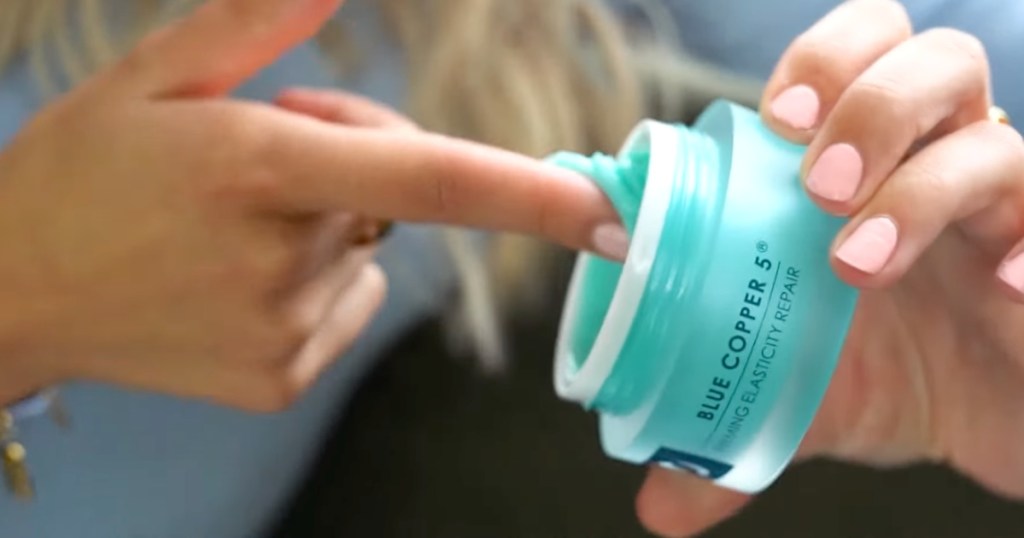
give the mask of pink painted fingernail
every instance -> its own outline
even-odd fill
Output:
[[[842,244],[835,253],[837,258],[852,267],[868,274],[876,274],[881,271],[888,262],[896,248],[898,239],[898,232],[895,222],[887,217],[875,217],[863,222]]]
[[[821,198],[837,202],[846,202],[853,198],[857,191],[863,175],[863,161],[858,151],[851,144],[837,144],[829,147],[822,153],[809,172],[807,178],[807,186],[810,191]]]
[[[625,261],[628,252],[630,240],[626,231],[622,225],[609,223],[598,226],[594,231],[592,240],[595,249],[597,253],[610,259],[618,261]]]
[[[1016,289],[1024,293],[1024,251],[1007,260],[1000,266],[997,272],[998,277],[1006,283]]]
[[[778,95],[772,103],[770,108],[772,115],[780,121],[795,129],[804,130],[814,127],[817,123],[820,110],[820,101],[816,92],[810,87],[806,85],[799,85],[790,88]]]

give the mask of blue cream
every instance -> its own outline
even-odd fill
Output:
[[[633,131],[618,156],[557,154],[549,160],[592,177],[609,196],[631,236],[631,248],[624,264],[582,253],[579,258],[567,300],[557,349],[555,383],[560,396],[599,412],[602,446],[611,457],[639,464],[654,463],[690,471],[733,489],[753,493],[767,487],[788,464],[815,415],[835,367],[856,302],[856,291],[839,281],[828,264],[829,245],[844,221],[821,212],[807,197],[798,178],[804,148],[786,142],[767,129],[754,111],[721,100],[709,107],[692,128],[646,120]]]

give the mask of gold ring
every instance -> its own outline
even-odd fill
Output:
[[[992,106],[989,110],[989,119],[994,122],[1009,126],[1012,125],[1010,118],[1007,112],[1003,109],[997,106]]]
[[[387,236],[394,227],[392,221],[367,218],[361,218],[357,225],[357,229],[352,240],[353,246],[368,246],[379,242]]]

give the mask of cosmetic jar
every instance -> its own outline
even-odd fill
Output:
[[[563,312],[556,352],[554,379],[558,396],[598,413],[601,445],[611,458],[642,465],[653,464],[689,471],[730,489],[752,493],[769,486],[790,461],[812,421],[830,381],[854,311],[858,292],[837,279],[827,259],[831,241],[845,221],[815,207],[801,185],[799,170],[806,148],[787,142],[770,131],[754,111],[727,101],[716,101],[690,126],[644,120],[633,130],[617,156],[557,153],[548,161],[591,177],[609,197],[630,235],[630,248],[623,264],[583,252],[577,260]]]

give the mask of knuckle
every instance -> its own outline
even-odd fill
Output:
[[[259,252],[254,254],[254,260],[251,264],[251,275],[260,283],[269,288],[278,288],[295,277],[299,271],[302,264],[302,257],[297,248],[287,245],[271,243],[265,246]]]
[[[986,49],[981,40],[971,34],[960,30],[949,28],[935,28],[921,34],[920,39],[927,44],[949,54],[955,54],[965,58],[973,65],[987,66],[988,61]]]
[[[453,183],[450,179],[450,175],[438,175],[434,177],[432,184],[433,190],[433,201],[437,215],[445,215],[449,214],[454,206],[452,201],[453,189]]]
[[[277,373],[289,363],[308,338],[310,330],[300,327],[296,323],[270,316],[265,316],[271,318],[254,324],[250,324],[235,337],[236,344],[229,356],[233,358],[232,362],[240,367],[268,373]]]
[[[295,364],[294,353],[285,356],[285,360],[278,357],[254,367],[251,363],[242,367],[246,371],[240,376],[243,380],[244,393],[235,395],[244,407],[251,410],[261,412],[277,412],[287,410],[308,391],[315,379],[307,379],[293,374]]]
[[[277,365],[290,359],[308,340],[316,329],[317,324],[316,320],[306,319],[299,315],[287,311],[273,316],[274,331],[265,347],[266,353],[270,358],[272,365]]]
[[[424,169],[428,171],[425,186],[430,189],[425,198],[429,203],[430,211],[436,215],[446,215],[452,211],[454,207],[453,197],[455,193],[453,177],[457,175],[459,164],[456,159],[442,151],[433,151],[427,156],[428,162]]]
[[[913,32],[913,24],[911,16],[903,3],[897,0],[850,0],[837,11],[848,9],[851,17],[846,20],[869,21],[873,25],[883,27],[890,37],[904,39],[911,36]]]
[[[843,118],[853,124],[875,124],[879,121],[884,121],[885,128],[889,130],[894,139],[915,140],[927,133],[932,127],[932,117],[922,110],[922,101],[900,80],[893,75],[878,74],[870,77],[864,77],[853,84],[840,102],[840,106],[843,110]]]
[[[890,24],[900,31],[902,36],[910,36],[913,31],[913,26],[912,19],[907,9],[902,2],[894,0],[868,0],[874,3],[878,13],[881,15],[881,19]]]
[[[278,367],[283,363],[288,363],[308,339],[313,329],[296,320],[294,316],[287,316],[281,315],[270,321],[273,327],[263,347],[262,353],[271,358],[268,362],[272,369]]]
[[[796,38],[792,45],[793,59],[810,73],[822,73],[822,77],[828,80],[830,76],[835,80],[851,80],[869,65],[864,63],[872,58],[863,53],[883,45],[893,46],[909,38],[913,33],[912,21],[905,7],[899,2],[892,0],[856,0],[848,3]],[[845,29],[860,27],[859,21],[870,21],[873,30],[868,33],[873,43],[868,47],[864,32],[851,33]]]
[[[260,128],[260,114],[253,110],[239,107],[230,109],[211,110],[204,117],[203,135],[207,143],[200,169],[191,174],[203,193],[215,202],[237,205],[276,196],[283,187],[283,180],[273,164],[276,141],[272,130]]]
[[[857,72],[857,67],[849,62],[840,61],[849,54],[847,45],[835,39],[831,36],[822,36],[811,33],[799,37],[794,41],[791,51],[791,60],[797,71],[807,73],[813,73],[822,80],[851,80]]]
[[[219,272],[219,281],[245,295],[262,297],[267,293],[273,293],[283,288],[300,270],[302,262],[296,249],[271,243],[268,245],[266,241],[257,241],[258,246],[249,248],[245,252],[234,254]]]
[[[893,77],[885,76],[875,76],[857,81],[851,89],[851,94],[855,100],[861,102],[870,107],[890,107],[902,105],[908,100],[908,95],[902,84]]]
[[[920,161],[908,166],[907,174],[913,181],[896,181],[892,183],[897,191],[903,190],[903,192],[894,193],[899,200],[911,200],[916,198],[927,197],[932,198],[928,204],[940,203],[945,199],[951,198],[947,196],[943,196],[939,194],[951,192],[951,181],[946,173],[925,161]],[[950,203],[955,200],[946,200]]]
[[[887,123],[896,126],[904,126],[918,135],[927,128],[926,122],[927,118],[917,112],[912,96],[900,81],[890,76],[879,76],[865,77],[855,83],[844,97],[842,105],[855,115],[860,115],[868,111],[873,117],[884,118]]]
[[[266,374],[258,378],[252,385],[247,397],[247,407],[259,412],[275,413],[288,410],[304,395],[309,387],[307,383],[298,380],[284,373],[277,374]]]

